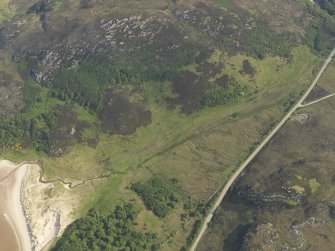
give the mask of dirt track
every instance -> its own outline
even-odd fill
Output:
[[[300,107],[300,108],[312,105],[327,99],[332,97],[335,96],[335,93],[331,93],[333,94],[328,95],[313,101],[305,104],[301,104]]]

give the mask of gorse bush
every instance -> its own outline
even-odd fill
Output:
[[[331,15],[335,15],[335,0],[318,0],[317,2],[319,3],[321,8],[325,10]]]

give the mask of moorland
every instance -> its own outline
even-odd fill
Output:
[[[43,199],[43,206],[31,204],[25,210],[28,215],[38,212],[52,211],[55,204],[65,198],[72,203],[56,209],[59,214],[49,220],[57,225],[56,238],[47,244],[50,250],[111,250],[115,249],[136,250],[188,250],[219,188],[226,182],[237,167],[284,115],[310,84],[333,44],[335,25],[332,9],[309,1],[290,1],[214,0],[194,1],[146,0],[142,1],[126,0],[42,0],[38,1],[0,0],[0,157],[17,162],[35,161],[43,171],[39,180],[54,184],[41,189],[32,190],[32,195]],[[35,217],[29,217],[32,234],[40,232]],[[45,241],[36,234],[35,245]],[[72,219],[63,222],[62,217]]]

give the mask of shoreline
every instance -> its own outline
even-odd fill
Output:
[[[40,251],[48,249],[55,239],[62,234],[66,227],[76,219],[72,214],[73,210],[78,206],[78,202],[81,197],[82,188],[77,192],[76,187],[85,187],[88,182],[93,182],[102,180],[109,177],[109,174],[102,174],[98,176],[80,180],[74,180],[68,181],[58,178],[47,180],[43,179],[44,170],[43,163],[39,161],[25,161],[18,164],[8,160],[0,159],[0,198],[5,198],[10,197],[11,199],[8,205],[4,203],[0,206],[0,243],[9,242],[6,236],[11,235],[14,244],[8,248],[3,249],[0,245],[0,251]],[[5,211],[13,223],[11,228],[10,226],[11,222],[7,222],[4,218],[1,207],[5,207]],[[1,193],[1,189],[11,195],[6,197]],[[1,232],[1,228],[6,230]],[[10,216],[8,212],[11,212]],[[14,245],[16,241],[17,245]]]
[[[21,203],[26,220],[26,224],[30,235],[32,250],[40,251],[47,250],[52,244],[55,239],[62,234],[66,227],[75,220],[71,214],[74,208],[77,204],[78,198],[75,194],[72,189],[79,185],[83,185],[85,182],[74,184],[70,182],[66,182],[60,179],[44,180],[43,177],[44,170],[43,163],[36,161],[26,161],[19,165],[25,168],[26,174],[22,184],[21,195]]]
[[[11,248],[21,251],[32,251],[30,234],[29,233],[26,216],[24,213],[21,195],[23,186],[23,182],[26,175],[26,169],[23,165],[19,166],[11,161],[5,160],[0,160],[0,169],[4,175],[1,175],[0,184],[1,195],[4,202],[1,206],[0,210],[0,214],[5,218],[9,226],[12,228],[13,232],[11,238],[15,239],[16,245]]]
[[[21,203],[23,212],[26,220],[26,224],[28,229],[29,234],[32,248],[33,251],[35,250],[39,251],[46,250],[46,249],[58,235],[60,231],[55,231],[52,235],[48,236],[47,240],[43,239],[42,242],[42,246],[40,245],[41,240],[38,236],[34,235],[33,224],[34,219],[29,211],[31,211],[31,207],[29,201],[27,197],[27,189],[29,189],[27,183],[31,182],[33,180],[37,181],[38,186],[39,185],[47,185],[45,184],[40,182],[40,178],[39,177],[41,173],[39,171],[41,167],[37,164],[29,163],[25,163],[20,165],[25,166],[26,171],[26,175],[25,178],[22,183],[22,188],[20,194]],[[37,175],[33,175],[33,168],[38,169]],[[50,182],[51,185],[54,182]]]

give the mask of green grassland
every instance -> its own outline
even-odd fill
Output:
[[[11,3],[10,1],[6,0],[1,0],[0,3],[0,25],[4,22],[10,20],[15,15],[15,11],[14,7]]]

